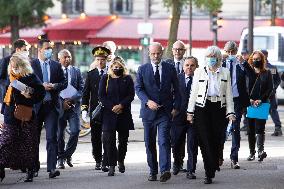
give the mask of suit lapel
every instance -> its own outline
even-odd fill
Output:
[[[161,64],[162,66],[162,70],[160,74],[162,74],[161,81],[161,88],[163,88],[163,86],[166,80],[166,77],[169,75],[165,72],[167,71],[166,65],[167,66],[162,60]]]
[[[41,64],[39,60],[40,59],[36,59],[35,66],[35,70],[34,71],[35,73],[39,78],[43,83],[43,77],[42,73]]]
[[[54,65],[51,59],[49,64],[50,68],[50,82],[53,83],[53,81],[54,77],[53,77],[56,72],[55,67],[54,69]]]
[[[151,63],[150,62],[147,66],[147,73],[149,73],[149,75],[150,83],[154,83],[154,85],[158,90],[158,85],[157,87],[156,82],[155,80],[153,68]]]

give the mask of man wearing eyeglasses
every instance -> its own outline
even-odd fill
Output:
[[[176,41],[173,45],[172,51],[173,55],[173,59],[170,59],[166,60],[166,62],[174,65],[176,70],[177,74],[182,73],[183,73],[183,69],[184,57],[185,51],[186,53],[185,44],[181,41],[180,40]]]

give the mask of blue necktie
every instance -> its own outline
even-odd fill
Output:
[[[43,68],[43,82],[49,83],[48,74],[47,68],[48,70],[47,65],[49,63],[45,62],[44,61]],[[46,91],[46,94],[44,98],[44,101],[50,101],[51,99],[51,97],[50,92]]]
[[[175,63],[177,64],[176,70],[178,75],[180,72],[180,62]]]

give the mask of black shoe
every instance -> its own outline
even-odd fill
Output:
[[[38,177],[38,171],[35,171],[34,173],[34,177]]]
[[[276,130],[270,135],[273,136],[282,136],[283,134],[282,135],[282,130]]]
[[[267,156],[267,153],[263,151],[259,153],[258,156],[258,160],[259,162],[263,161],[263,158],[264,160]]]
[[[157,181],[157,175],[155,174],[151,174],[151,172],[148,178],[148,181]]]
[[[5,168],[0,168],[0,177],[1,183],[5,177]]]
[[[178,165],[174,163],[173,166],[173,175],[177,175],[178,174],[180,170],[180,166],[178,166]]]
[[[166,171],[162,173],[160,177],[160,182],[165,182],[171,178],[171,174],[170,171]]]
[[[66,157],[66,162],[69,167],[73,167],[72,160],[71,156],[70,158],[69,156],[67,159]]]
[[[65,169],[64,160],[65,159],[58,159],[58,164],[57,168],[60,169]]]
[[[204,180],[204,184],[211,184],[212,182],[212,178],[208,177],[205,177]]]
[[[109,170],[110,169],[106,166],[102,166],[101,170],[104,172],[108,172]]]
[[[101,162],[97,162],[95,166],[95,170],[101,170],[102,169],[101,164]]]
[[[25,178],[24,182],[33,182],[34,172],[30,170],[28,170],[28,172],[26,174],[26,180]]]
[[[125,171],[125,167],[124,162],[118,162],[118,166],[119,172],[124,173]]]
[[[58,176],[60,176],[60,171],[56,170],[52,170],[51,172],[50,170],[49,177],[50,178],[54,178]]]
[[[251,161],[255,160],[255,154],[250,154],[248,158],[247,157],[247,161]]]
[[[186,175],[187,178],[190,179],[196,179],[196,177],[195,173],[188,172]]]
[[[111,166],[109,167],[108,176],[114,176],[115,170],[115,166]]]
[[[233,160],[231,160],[231,168],[234,169],[240,169],[240,167],[239,163]]]

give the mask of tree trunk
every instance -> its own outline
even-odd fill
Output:
[[[275,26],[276,24],[275,25],[276,13],[276,0],[272,0],[271,3],[271,26]]]
[[[189,5],[189,55],[192,56],[192,0],[190,0]]]
[[[178,28],[181,12],[181,4],[180,0],[173,0],[172,5],[172,17],[171,21],[169,37],[166,52],[166,57],[171,58],[173,56],[172,51],[172,47],[173,43],[177,40]]]
[[[13,44],[15,40],[16,41],[18,38],[19,40],[19,17],[17,16],[11,16],[10,20],[11,26],[10,24],[11,30],[11,44]]]

